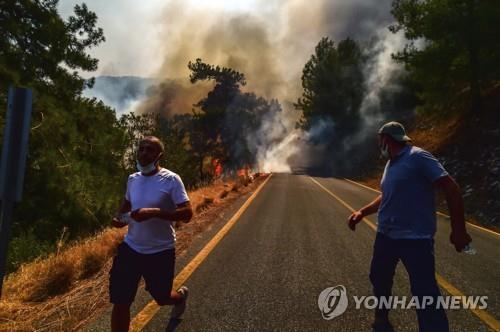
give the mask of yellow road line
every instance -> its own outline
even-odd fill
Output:
[[[500,321],[496,319],[484,310],[475,308],[474,309],[470,308],[471,311],[490,327],[493,331],[498,332],[500,331]],[[439,285],[452,295],[462,297],[462,302],[465,303],[465,297],[463,293],[448,282],[442,277],[436,273],[436,279]]]
[[[500,332],[500,321],[499,321],[484,310],[475,308],[477,309],[469,309],[480,319],[496,332]],[[436,273],[436,279],[439,285],[444,289],[450,294],[454,296],[464,296],[464,294],[450,283],[446,281],[443,277]],[[313,178],[311,176],[310,179],[323,189],[326,192],[341,203],[345,207],[352,212],[356,211],[351,206],[320,183]],[[363,221],[369,225],[375,232],[376,228],[375,224],[366,218],[363,218]]]
[[[234,225],[256,197],[257,195],[269,180],[273,174],[270,174],[267,178],[256,190],[232,217],[206,245],[184,268],[175,278],[173,284],[173,289],[178,289],[200,265]],[[135,316],[131,322],[130,328],[129,330],[133,332],[141,331],[159,310],[160,308],[155,301],[151,301]]]
[[[500,237],[500,233],[477,225],[470,222],[467,222],[467,224],[473,227],[492,234]],[[357,182],[346,178],[343,178],[344,180],[364,188],[380,194],[381,193],[380,191],[370,187]],[[450,216],[439,211],[435,213],[443,217],[450,218]]]
[[[323,189],[325,191],[332,196],[337,200],[350,211],[353,212],[355,211],[352,207],[338,196],[336,195],[321,184],[313,178],[311,176],[310,179]],[[363,218],[363,221],[371,228],[375,231],[376,231],[376,226],[369,220],[367,218]]]
[[[344,180],[354,184],[362,187],[369,190],[380,194],[381,193],[380,191],[368,186],[362,184],[358,182],[345,178],[343,178]]]

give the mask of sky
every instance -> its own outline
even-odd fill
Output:
[[[165,1],[157,0],[142,1],[138,6],[139,2],[131,0],[112,0],[108,1],[92,0],[84,1],[90,9],[98,15],[98,26],[104,29],[106,41],[89,52],[100,60],[99,67],[97,74],[104,75],[125,75],[148,76],[152,75],[161,62],[161,58],[156,55],[159,35],[156,9]],[[67,0],[60,0],[59,9],[61,16],[66,18],[73,13],[73,7],[83,1]]]
[[[145,77],[156,76],[161,67],[164,59],[161,54],[164,50],[162,39],[166,22],[163,19],[165,14],[164,10],[169,1],[161,0],[146,0],[139,2],[135,0],[109,0],[105,1],[99,0],[59,0],[59,11],[62,17],[66,18],[73,13],[73,9],[76,4],[85,3],[98,17],[98,26],[104,29],[106,41],[89,52],[100,60],[99,70],[95,73],[85,74],[83,76],[104,75],[125,76],[129,75]],[[184,0],[182,5],[186,8],[203,8],[203,11],[216,13],[239,12],[254,12],[255,1],[251,0],[226,1],[216,0],[204,1]],[[201,27],[193,27],[198,30]]]
[[[210,63],[230,66],[245,73],[250,87],[265,96],[281,98],[288,93],[282,91],[298,90],[302,68],[313,52],[315,46],[322,37],[328,36],[337,42],[344,38],[369,39],[381,29],[386,30],[391,21],[390,0],[369,1],[365,0],[239,0],[228,1],[216,0],[205,1],[185,0],[144,0],[140,2],[133,0],[85,0],[86,5],[98,15],[98,25],[104,29],[106,41],[89,52],[100,60],[99,69],[94,73],[83,73],[84,77],[99,75],[132,75],[144,77],[175,78],[188,77],[187,62],[200,57]],[[77,0],[60,0],[59,7],[62,16],[66,17],[72,13],[74,5],[82,2]]]

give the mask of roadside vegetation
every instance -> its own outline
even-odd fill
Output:
[[[269,101],[254,94],[240,91],[240,87],[246,84],[245,75],[232,69],[210,65],[198,59],[186,64],[191,71],[190,82],[208,81],[213,83],[213,89],[191,109],[179,110],[174,117],[163,114],[164,103],[143,114],[127,114],[117,118],[115,111],[98,100],[84,97],[82,91],[93,84],[93,79],[85,80],[79,73],[96,71],[99,62],[86,52],[106,41],[103,30],[97,26],[97,16],[84,4],[75,6],[73,15],[64,21],[57,12],[58,0],[24,0],[1,3],[0,16],[0,127],[4,127],[8,86],[28,87],[34,89],[34,101],[23,197],[15,212],[7,263],[7,272],[14,272],[26,262],[52,255],[58,251],[58,243],[80,242],[103,229],[114,214],[124,194],[127,176],[135,171],[135,148],[139,139],[146,135],[157,135],[165,144],[166,160],[162,160],[162,165],[179,174],[187,188],[192,190],[209,184],[221,175],[232,176],[240,169],[254,166],[256,153],[247,139],[259,125],[260,118],[281,112],[281,107],[277,101]],[[215,165],[222,165],[218,172]]]
[[[91,319],[99,315],[108,305],[108,271],[117,246],[123,240],[126,229],[106,228],[94,235],[78,242],[58,244],[58,251],[47,256],[22,265],[16,272],[10,274],[4,284],[4,289],[0,303],[0,331],[74,331],[80,328]],[[178,224],[176,250],[178,256],[182,256],[193,240],[212,225],[217,219],[222,217],[229,207],[241,197],[255,189],[266,176],[258,176],[254,179],[246,176],[227,181],[217,180],[213,184],[188,192],[196,214],[189,224]]]

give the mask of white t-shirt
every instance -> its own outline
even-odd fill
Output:
[[[159,208],[174,212],[177,205],[187,202],[189,198],[181,179],[177,174],[162,167],[159,172],[151,176],[144,176],[139,171],[129,176],[127,184],[127,189],[125,197],[131,204],[131,211],[141,208]],[[175,247],[175,231],[170,221],[158,218],[153,218],[140,222],[130,221],[127,233],[124,240],[131,248],[140,253],[147,254],[151,254]]]

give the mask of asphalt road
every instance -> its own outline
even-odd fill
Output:
[[[190,289],[188,308],[181,321],[170,322],[169,330],[188,331],[369,331],[373,312],[367,309],[356,309],[351,296],[371,296],[371,287],[368,276],[375,232],[365,223],[360,223],[355,233],[351,232],[346,225],[349,210],[326,192],[324,187],[356,209],[373,199],[377,193],[340,179],[316,177],[322,188],[306,175],[275,174],[265,186],[234,226],[189,278],[186,284]],[[495,319],[500,318],[500,236],[473,227],[469,228],[477,255],[457,254],[448,241],[449,219],[439,217],[435,248],[437,272],[449,286],[441,289],[446,296],[450,287],[466,295],[488,295],[487,313]],[[347,290],[350,303],[345,313],[331,320],[324,320],[318,308],[318,295],[324,288],[343,284]],[[488,325],[469,310],[447,310],[451,331],[491,331]],[[392,310],[391,319],[396,331],[418,331],[415,310]],[[164,307],[144,327],[144,331],[166,331],[170,308]],[[403,266],[399,263],[392,294],[410,296],[409,281]],[[132,314],[136,314],[150,299],[146,293],[140,292]],[[178,272],[201,245],[203,239],[190,249],[191,253],[178,265]],[[89,326],[88,330],[105,330],[102,323]],[[109,316],[105,315],[100,321],[109,323]],[[376,221],[375,215],[369,219]]]

